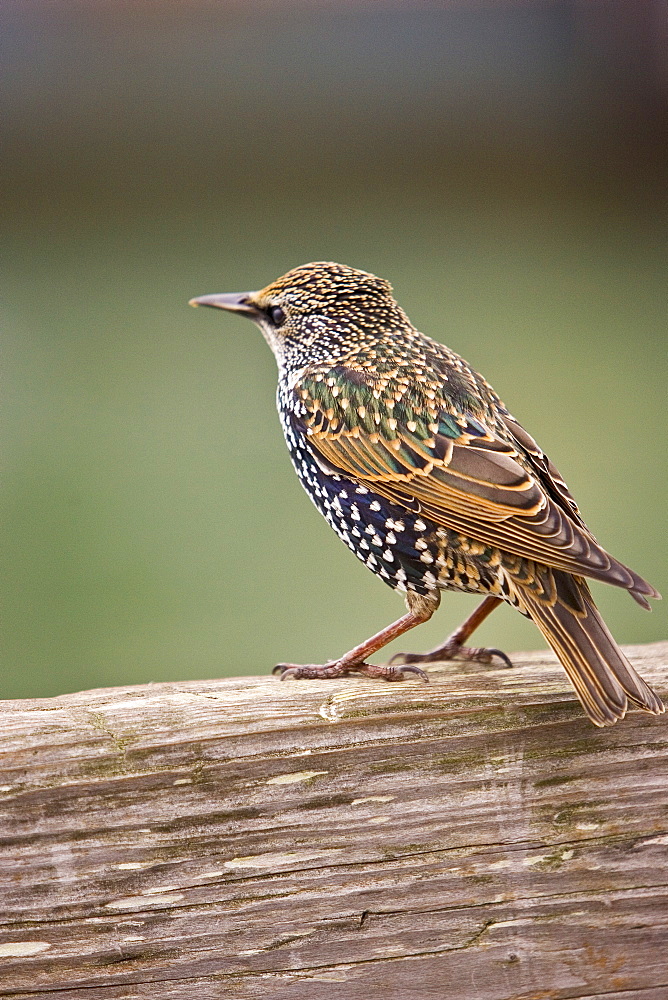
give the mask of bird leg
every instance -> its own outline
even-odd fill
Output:
[[[491,663],[494,656],[502,660],[505,666],[512,667],[512,663],[506,654],[499,649],[483,647],[468,647],[463,644],[491,612],[503,602],[501,598],[489,595],[483,601],[451,635],[439,646],[425,653],[397,653],[390,661],[391,665],[397,662],[405,667],[409,664],[438,662],[454,659],[463,659],[483,663]]]
[[[440,601],[440,595],[437,591],[434,595],[424,596],[413,593],[406,594],[406,603],[409,612],[362,643],[355,647],[338,659],[321,665],[309,664],[304,665],[284,663],[277,664],[272,673],[280,673],[282,681],[289,677],[296,679],[304,678],[315,679],[335,678],[352,673],[360,674],[389,681],[403,681],[407,673],[415,674],[427,682],[427,674],[420,667],[409,665],[376,665],[365,662],[367,658],[410,629],[430,619]]]

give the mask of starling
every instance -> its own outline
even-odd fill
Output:
[[[346,545],[388,586],[404,594],[408,613],[336,660],[320,665],[278,664],[282,678],[331,678],[353,673],[399,681],[409,672],[427,678],[419,664],[459,657],[482,662],[511,662],[499,649],[466,647],[468,638],[487,615],[505,600],[537,625],[563,665],[592,723],[609,726],[625,715],[630,702],[655,715],[665,711],[662,702],[637,673],[616,644],[595,605],[585,576],[625,588],[640,605],[649,609],[648,598],[661,596],[650,584],[599,547],[556,467],[506,408],[491,386],[460,356],[417,330],[393,298],[391,284],[371,274],[335,263],[315,262],[294,269],[260,291],[202,296],[190,304],[224,309],[251,318],[260,328],[278,363],[277,407],[292,462],[309,497]],[[372,665],[367,658],[411,628],[429,619],[438,606],[442,589],[483,595],[483,602],[442,645],[425,654],[399,654],[391,665]]]

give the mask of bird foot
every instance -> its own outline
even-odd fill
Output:
[[[423,653],[397,653],[391,658],[390,663],[406,666],[410,664],[440,662],[458,659],[485,664],[493,663],[494,656],[500,659],[505,667],[512,668],[513,664],[507,655],[502,651],[496,648],[480,647],[466,647],[455,639],[450,638],[440,646],[430,651]]]
[[[272,674],[280,674],[280,679],[327,679],[336,678],[353,673],[388,681],[402,681],[407,679],[406,674],[414,674],[427,683],[429,679],[424,670],[416,666],[406,664],[396,665],[376,665],[364,662],[357,662],[347,663],[343,660],[338,660],[319,665],[309,664],[304,665],[284,663],[278,664],[273,668]]]

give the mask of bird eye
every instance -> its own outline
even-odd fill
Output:
[[[270,308],[269,312],[269,316],[272,322],[276,326],[280,326],[285,320],[285,314],[283,310],[280,306],[275,306]]]

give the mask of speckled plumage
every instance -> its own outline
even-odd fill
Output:
[[[507,601],[536,622],[562,661],[590,718],[599,726],[623,717],[629,700],[650,712],[662,712],[661,702],[633,670],[603,624],[583,577],[588,576],[625,588],[643,605],[658,593],[644,580],[604,551],[589,532],[561,476],[536,443],[515,420],[488,383],[452,350],[418,332],[393,298],[390,284],[374,276],[339,264],[316,262],[295,269],[258,292],[203,297],[192,302],[236,311],[256,320],[275,355],[279,370],[277,405],[290,456],[306,492],[346,545],[388,586],[405,593],[409,614],[336,661],[322,666],[283,665],[284,675],[322,677],[355,671],[400,680],[406,670],[423,673],[415,664],[458,654],[488,661],[497,650],[465,649],[463,642],[501,599]],[[449,640],[429,655],[405,654],[403,667],[374,667],[365,659],[395,637],[431,615],[444,589],[483,594],[487,601]]]

